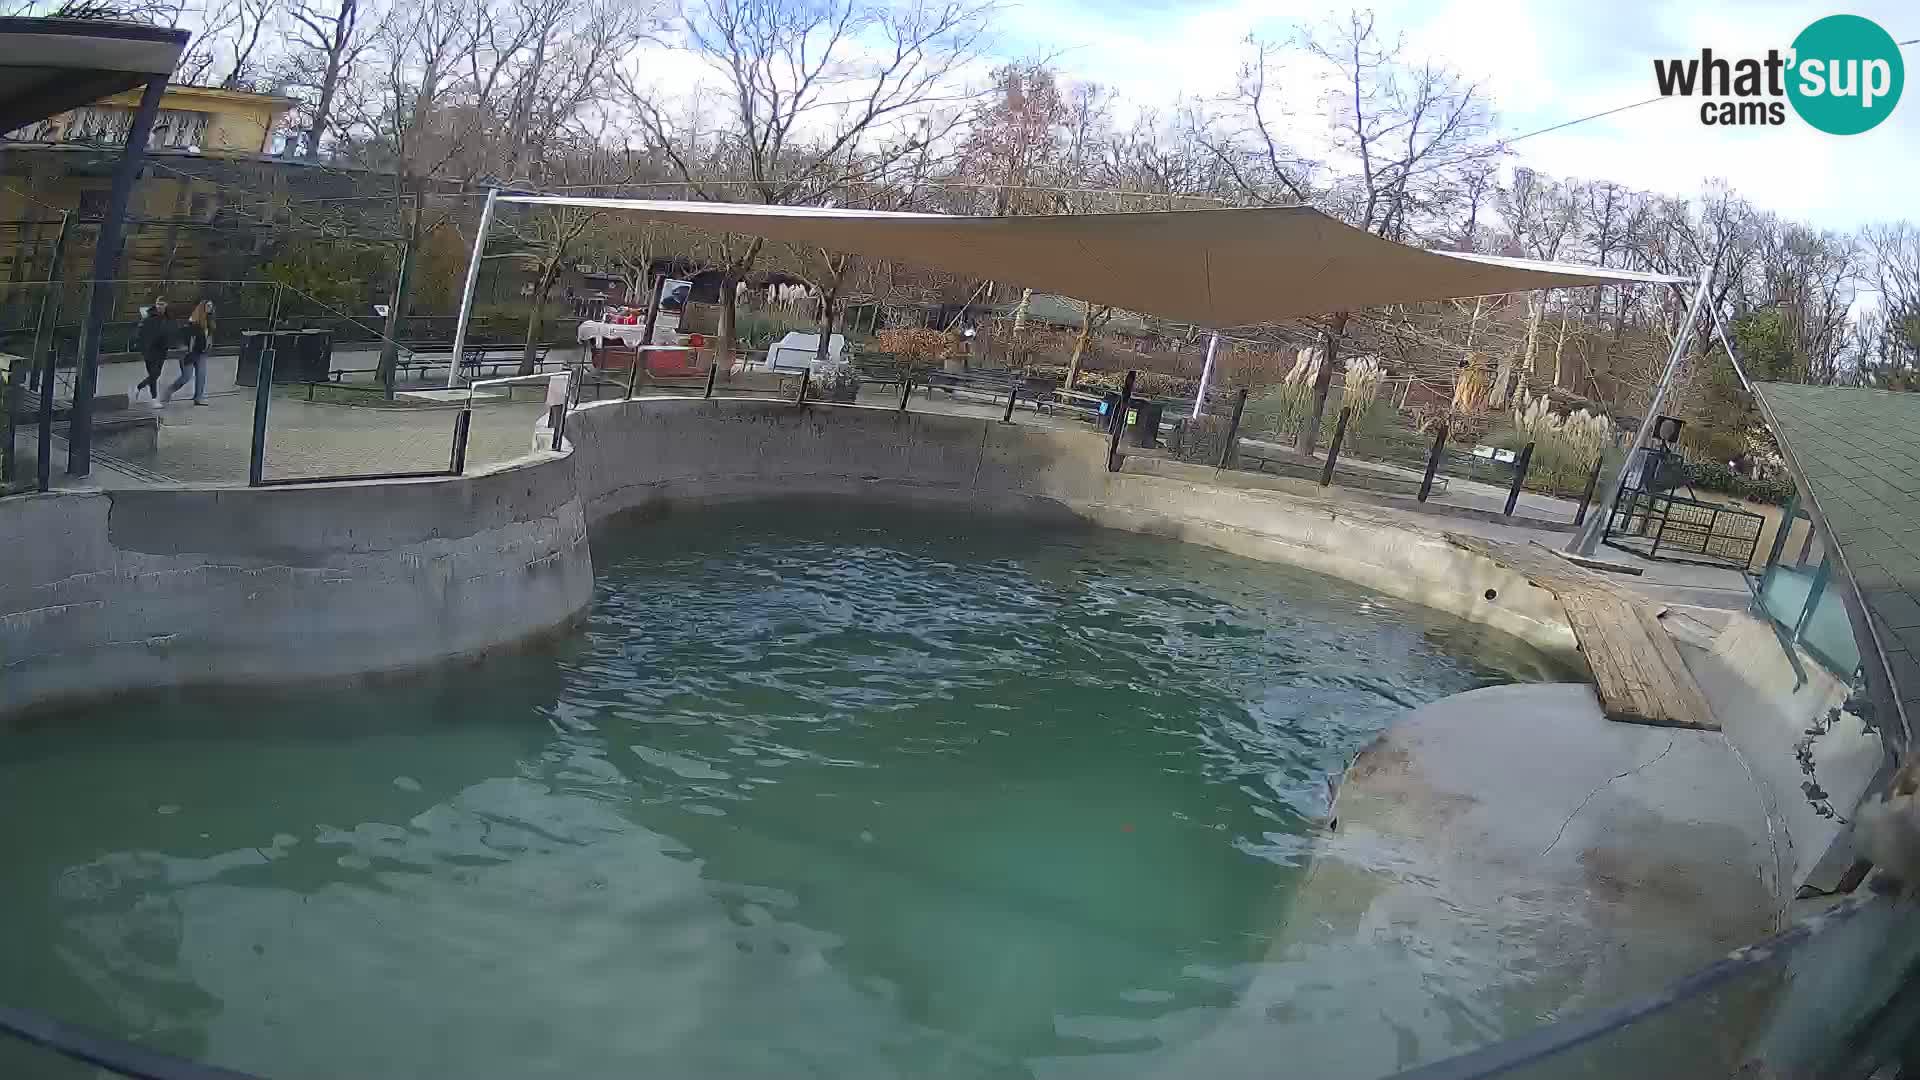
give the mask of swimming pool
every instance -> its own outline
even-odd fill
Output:
[[[582,631],[528,652],[367,687],[120,703],[41,718],[0,737],[0,816],[11,824],[0,892],[7,943],[0,997],[182,1055],[271,1076],[1031,1076],[1151,1074],[1222,1026],[1252,980],[1279,975],[1296,983],[1300,1018],[1372,1009],[1324,953],[1287,954],[1291,908],[1339,770],[1403,709],[1476,686],[1559,677],[1551,662],[1510,637],[1326,577],[1146,537],[896,507],[779,503],[620,523],[595,530],[596,599]],[[1223,1052],[1285,1062],[1289,1044],[1325,1026],[1281,1016]],[[0,1043],[0,1074],[59,1073],[46,1057]],[[1497,1034],[1497,1018],[1420,1048],[1420,1059]],[[1409,1007],[1473,1013],[1470,986]]]

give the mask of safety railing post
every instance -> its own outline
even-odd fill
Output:
[[[1604,465],[1605,453],[1598,456],[1590,473],[1573,521],[1574,526],[1579,526],[1583,524],[1588,511]]]
[[[1428,458],[1422,483],[1416,500],[1423,503],[1429,498],[1449,433],[1447,423],[1443,420],[1439,425]]]
[[[1503,516],[1512,516],[1516,508],[1535,446],[1534,442],[1529,442],[1522,449],[1515,462],[1515,471],[1503,512]]]
[[[1338,418],[1333,438],[1328,448],[1319,486],[1326,487],[1331,485],[1335,471],[1337,461],[1352,411],[1350,407],[1343,407]]]
[[[668,277],[663,274],[655,278],[642,331],[643,336],[640,345],[634,351],[634,356],[624,397],[629,400],[633,397],[641,364],[648,347],[653,344],[653,338],[664,287]]]
[[[270,340],[262,349],[257,363],[255,397],[248,478],[249,486],[260,486],[263,478],[265,454],[275,358],[275,351]]]
[[[472,408],[462,408],[456,417],[453,435],[453,440],[449,471],[453,476],[463,475],[472,415]]]
[[[1113,416],[1109,418],[1111,430],[1108,450],[1107,465],[1109,472],[1119,471],[1119,444],[1126,425],[1126,418],[1129,408],[1137,373],[1130,369],[1125,373]]]
[[[703,393],[703,399],[712,399],[715,394],[717,376],[719,368],[717,360],[711,364]]]
[[[1008,398],[1001,420],[1002,424],[1011,422],[1018,394],[1018,384],[1010,382]]]
[[[908,372],[902,377],[902,393],[898,409],[903,412],[907,411],[913,386],[912,373]]]
[[[1793,629],[1792,640],[1797,643],[1802,640],[1806,628],[1823,596],[1829,582],[1832,561],[1830,557],[1822,560],[1811,581],[1805,603]]]
[[[566,405],[557,403],[549,406],[548,417],[550,430],[552,434],[551,443],[551,449],[556,452],[560,450],[562,445],[562,431]]]
[[[1248,389],[1243,387],[1237,390],[1228,428],[1216,464],[1217,468],[1225,469],[1232,465],[1237,455],[1238,430],[1242,421],[1244,410],[1248,395]]]
[[[796,406],[804,406],[806,402],[810,381],[811,368],[803,370],[795,402]]]
[[[36,484],[38,491],[44,493],[50,489],[51,447],[51,434],[53,421],[55,370],[56,357],[54,344],[50,341],[46,350],[44,362],[41,371],[37,417],[38,430]]]

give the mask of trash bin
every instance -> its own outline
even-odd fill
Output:
[[[1159,429],[1164,407],[1164,402],[1146,400],[1133,402],[1130,409],[1132,415],[1128,418],[1131,431],[1130,445],[1140,448],[1152,448],[1157,446]]]
[[[321,383],[330,379],[333,331],[326,329],[306,329],[298,332],[294,353],[290,355],[283,353],[277,357],[276,381]]]
[[[299,330],[282,330],[271,333],[269,337],[274,353],[273,383],[277,384],[296,383],[304,381],[300,376],[300,345],[303,333]]]
[[[265,332],[248,330],[240,332],[241,344],[236,373],[236,385],[255,386],[257,382],[257,375],[260,353],[269,335]]]

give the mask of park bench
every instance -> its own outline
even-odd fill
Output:
[[[1039,411],[1051,411],[1061,381],[1057,378],[1025,375],[1015,371],[968,371],[959,372],[931,371],[925,377],[929,397],[937,389],[956,397],[964,394],[1004,403],[1009,392],[1017,388],[1019,393],[1017,404]]]
[[[510,374],[518,371],[524,352],[524,347],[516,344],[468,344],[463,348],[462,373],[471,378],[496,377],[505,371]],[[424,378],[428,371],[445,365],[452,352],[451,342],[401,344],[402,351],[395,364],[396,379],[410,376]],[[546,371],[551,345],[538,345],[535,356],[535,371]],[[364,373],[357,369],[341,369],[332,374],[332,381],[339,382],[339,374]]]

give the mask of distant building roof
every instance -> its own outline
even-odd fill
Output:
[[[1920,394],[1855,388],[1765,383],[1756,384],[1766,415],[1846,574],[1851,580],[1864,613],[1855,613],[1857,638],[1864,638],[1857,620],[1865,614],[1872,641],[1860,640],[1871,681],[1886,681],[1906,736],[1912,729],[1911,717],[1920,716]],[[1871,643],[1885,659],[1884,672],[1874,672]]]
[[[40,18],[0,18],[0,131],[9,131],[52,115],[147,83],[154,76],[172,72],[190,36],[184,30],[107,21]]]

